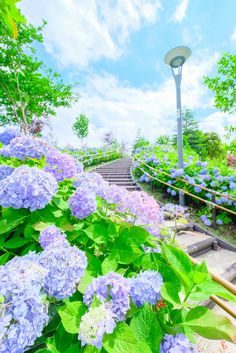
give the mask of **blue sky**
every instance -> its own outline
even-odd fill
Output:
[[[38,26],[44,18],[49,23],[44,31],[45,44],[39,48],[38,55],[51,67],[61,73],[66,82],[79,82],[80,101],[69,109],[58,109],[57,118],[53,118],[53,132],[59,143],[78,145],[78,140],[73,134],[71,127],[76,116],[83,112],[90,118],[90,134],[88,140],[88,145],[100,145],[105,132],[112,130],[118,138],[131,142],[140,128],[145,136],[153,140],[160,134],[171,134],[176,126],[175,88],[173,79],[169,68],[165,66],[163,59],[166,52],[173,47],[180,45],[188,45],[192,51],[192,56],[184,66],[182,86],[182,103],[192,109],[202,128],[207,131],[216,131],[223,136],[223,126],[227,123],[236,124],[236,116],[223,114],[213,107],[213,96],[203,84],[201,79],[205,75],[214,75],[216,68],[216,62],[225,50],[235,54],[236,38],[236,0],[227,0],[223,2],[219,0],[71,0],[22,0],[21,5],[22,11],[30,22]]]

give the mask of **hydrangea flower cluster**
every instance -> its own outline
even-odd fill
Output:
[[[46,165],[44,168],[45,171],[53,174],[57,181],[61,181],[65,179],[70,179],[76,176],[77,171],[77,167],[75,159],[71,156],[67,154],[63,153],[60,153],[59,151],[52,149],[51,149],[47,152],[46,157]]]
[[[114,204],[118,205],[122,204],[124,200],[128,194],[128,192],[125,187],[114,185],[116,184],[111,184],[113,185],[110,185],[105,189],[103,198],[110,204]]]
[[[1,133],[0,134],[0,142],[4,144],[4,145],[8,145],[11,141],[11,140],[20,135],[20,133],[18,129],[14,127],[9,127],[6,129]]]
[[[4,179],[11,174],[14,170],[15,169],[7,165],[0,165],[0,181]]]
[[[54,225],[51,225],[42,230],[39,237],[39,242],[42,248],[44,249],[48,246],[52,244],[55,246],[68,245],[68,242],[66,238],[65,233],[61,232],[61,230]]]
[[[160,291],[163,283],[163,280],[161,274],[155,271],[151,270],[147,270],[140,273],[139,273],[137,277],[132,277],[130,280],[130,294],[132,299],[134,303],[137,307],[141,307],[145,302],[147,302],[152,305],[155,305],[157,301],[161,299]]]
[[[207,216],[205,215],[203,215],[200,217],[202,222],[207,226],[211,226],[212,223],[211,222]]]
[[[40,159],[44,156],[45,156],[50,147],[44,140],[30,136],[22,136],[12,139],[7,148],[11,157],[13,157],[17,158],[21,160],[26,160],[27,158]]]
[[[4,266],[0,267],[0,275],[1,279],[0,286],[0,293],[4,298],[4,303],[0,304],[0,352],[3,353],[9,352],[14,353],[21,353],[25,352],[26,348],[32,345],[37,337],[41,336],[43,328],[48,323],[47,303],[42,296],[41,288],[44,284],[46,270],[36,262],[36,254],[30,254],[23,257],[15,257]]]
[[[49,244],[51,245],[47,245],[40,258],[40,263],[48,272],[45,279],[45,290],[48,295],[60,300],[68,297],[72,295],[76,290],[76,286],[79,282],[84,273],[87,266],[87,259],[85,253],[77,248],[76,246],[72,246],[64,244],[59,244],[55,247],[54,243]]]
[[[130,307],[130,301],[129,296],[130,288],[129,281],[121,275],[117,273],[111,272],[106,275],[95,278],[89,286],[88,286],[84,295],[84,303],[88,306],[90,306],[95,295],[101,302],[108,302],[113,314],[116,321],[121,321],[125,319],[125,316]]]
[[[90,308],[88,312],[82,316],[80,324],[79,331],[78,339],[81,340],[81,345],[83,346],[87,344],[92,345],[99,349],[103,348],[102,347],[102,343],[103,337],[105,333],[109,334],[112,333],[116,325],[112,312],[104,303],[99,306],[94,308]]]
[[[104,193],[109,184],[103,179],[101,175],[95,172],[91,172],[87,173],[81,173],[77,174],[77,179],[73,184],[74,187],[80,187],[87,188],[94,192],[97,196],[104,197]]]
[[[166,335],[164,336],[164,340],[161,344],[160,351],[160,353],[198,353],[196,346],[193,345],[187,338],[184,334],[177,334],[176,336],[170,335]]]
[[[56,181],[54,177],[50,174],[43,171],[35,167],[31,168],[27,166],[20,166],[13,171],[9,176],[4,179],[0,181],[0,205],[5,208],[10,207],[17,209],[22,208],[28,208],[32,211],[43,208],[50,202],[52,198],[58,190],[58,186]]]
[[[79,219],[83,219],[95,212],[97,208],[96,197],[95,193],[89,189],[82,186],[78,187],[71,197],[68,200],[69,206],[71,210],[72,215]]]

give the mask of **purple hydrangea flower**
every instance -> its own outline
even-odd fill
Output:
[[[26,160],[27,158],[40,159],[44,156],[46,155],[47,151],[51,148],[44,140],[30,136],[21,136],[15,138],[11,140],[10,145],[9,143],[8,148],[10,152],[10,156],[13,157],[17,158],[21,160]]]
[[[7,158],[11,157],[10,151],[8,147],[9,146],[5,147],[4,147],[0,149],[0,155],[2,155],[2,156]]]
[[[103,198],[110,204],[114,204],[118,205],[122,203],[127,195],[128,195],[128,192],[124,187],[115,185],[116,184],[111,184],[113,185],[109,185],[104,191],[104,193]]]
[[[234,182],[230,182],[230,186],[229,186],[231,190],[236,190],[236,183]]]
[[[7,165],[0,165],[0,181],[4,179],[11,174],[14,170],[15,169]]]
[[[141,307],[145,302],[147,302],[152,305],[155,305],[157,301],[161,299],[161,298],[160,292],[163,281],[161,274],[155,271],[151,270],[147,270],[138,274],[138,276],[130,279],[130,287],[131,285],[130,294],[132,299],[134,303],[137,307]]]
[[[168,213],[171,217],[176,218],[186,217],[188,216],[187,212],[187,208],[176,204],[168,203],[162,207],[162,209],[163,211]]]
[[[202,190],[200,187],[194,186],[194,190],[196,193],[200,193]]]
[[[170,192],[172,196],[176,196],[177,194],[175,190],[171,190],[171,192]]]
[[[129,291],[130,291],[129,281],[121,275],[117,273],[111,272],[106,275],[95,278],[89,286],[88,286],[84,295],[84,303],[88,306],[90,306],[95,295],[101,302],[109,302],[110,307],[117,322],[125,319],[125,316],[130,307]]]
[[[216,222],[216,224],[221,225],[223,225],[223,221],[221,219],[217,219]]]
[[[207,226],[211,226],[211,221],[209,219],[205,219],[204,222],[205,225]]]
[[[49,295],[58,299],[63,299],[68,297],[72,295],[76,290],[76,286],[79,282],[84,273],[87,266],[87,261],[85,253],[77,248],[76,246],[72,246],[64,244],[58,245],[55,248],[55,244],[51,243],[53,244],[48,245],[42,253],[40,259],[40,263],[48,272],[46,276],[45,285],[44,287],[48,295]]]
[[[39,242],[43,249],[44,249],[51,244],[55,245],[56,246],[64,245],[68,245],[68,242],[64,233],[58,228],[54,225],[51,225],[41,231],[39,238]]]
[[[0,142],[4,144],[4,145],[8,145],[11,141],[11,140],[20,135],[20,133],[18,129],[14,127],[8,127],[1,133],[0,134]]]
[[[95,172],[92,172],[88,173],[78,173],[76,178],[77,180],[73,182],[73,186],[76,187],[80,187],[87,188],[94,192],[97,196],[104,197],[104,193],[106,189],[109,185],[102,177],[101,175]]]
[[[102,343],[103,337],[106,332],[108,334],[112,333],[116,325],[112,312],[104,303],[99,306],[94,308],[90,308],[88,312],[82,316],[80,324],[79,331],[78,339],[81,340],[81,347],[87,344],[94,346],[99,349],[103,348],[102,347]]]
[[[51,149],[47,152],[46,157],[46,166],[44,167],[44,171],[52,173],[55,177],[57,181],[61,181],[65,179],[70,179],[76,176],[77,172],[77,167],[75,159],[71,156],[67,154],[63,153],[60,153],[59,151],[52,149]]]
[[[184,334],[178,334],[175,336],[166,334],[162,343],[161,342],[160,353],[198,353],[197,348],[188,340]]]
[[[4,303],[0,305],[0,352],[23,353],[33,344],[36,338],[41,336],[43,328],[48,322],[48,310],[47,303],[42,296],[41,289],[44,284],[46,274],[46,270],[37,263],[37,255],[32,253],[22,257],[16,257],[0,268],[0,293],[4,298]]]
[[[43,171],[35,167],[31,168],[27,166],[20,166],[13,171],[11,175],[0,181],[0,205],[5,208],[10,207],[17,209],[22,208],[28,208],[32,211],[43,208],[50,202],[52,198],[58,190],[58,186],[56,181],[54,177],[50,174]]]
[[[68,200],[69,206],[71,210],[72,215],[79,219],[83,219],[87,217],[91,214],[95,212],[96,212],[97,208],[96,197],[95,193],[91,190],[81,186],[82,187],[78,187],[71,197]]]

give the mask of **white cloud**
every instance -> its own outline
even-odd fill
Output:
[[[23,0],[20,6],[22,11],[32,24],[39,24],[42,19],[48,20],[48,24],[44,32],[45,44],[46,50],[54,56],[61,65],[66,66],[73,65],[78,68],[86,68],[89,64],[102,58],[115,59],[121,55],[130,36],[131,32],[139,30],[143,22],[153,23],[156,19],[161,6],[160,0],[79,0]]]
[[[182,35],[184,43],[185,44],[189,45],[192,48],[198,47],[201,42],[203,38],[201,27],[197,25],[194,25],[187,28],[184,28],[182,32]]]
[[[105,132],[112,130],[119,140],[123,139],[131,143],[135,137],[138,128],[141,128],[143,134],[148,138],[153,140],[158,136],[162,134],[172,134],[176,126],[176,112],[175,89],[174,81],[170,72],[168,78],[155,90],[156,84],[151,87],[145,89],[132,87],[129,83],[120,81],[115,77],[106,73],[102,75],[92,74],[88,75],[86,83],[80,90],[81,96],[80,101],[71,109],[60,109],[54,121],[54,130],[56,135],[61,144],[71,143],[78,145],[78,141],[72,132],[71,127],[76,116],[83,112],[89,117],[92,124],[91,131],[88,140],[90,146],[101,144],[101,138]],[[210,59],[208,53],[204,52],[197,54],[184,65],[183,73],[182,92],[182,104],[187,106],[193,110],[209,108],[211,105],[207,87],[202,84],[202,76],[210,73],[217,59],[216,53]]]
[[[236,29],[235,29],[232,34],[231,36],[231,40],[236,43]]]
[[[186,15],[189,3],[189,0],[180,0],[173,14],[172,15],[171,20],[174,22],[182,22],[184,18]]]
[[[236,114],[228,114],[221,112],[215,112],[205,117],[202,121],[200,125],[203,130],[206,131],[212,131],[217,132],[220,136],[222,139],[225,135],[224,128],[225,125],[229,125],[236,126]]]

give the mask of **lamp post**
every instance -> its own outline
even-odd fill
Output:
[[[178,155],[178,162],[179,168],[183,169],[184,165],[183,158],[183,140],[182,123],[181,100],[181,87],[182,71],[182,67],[185,62],[191,55],[191,50],[187,47],[183,46],[179,46],[174,48],[167,52],[165,56],[164,60],[167,65],[171,67],[171,70],[175,81],[176,89],[177,114],[177,133]],[[184,195],[181,191],[179,194],[179,204],[184,207],[185,204],[185,199]]]

